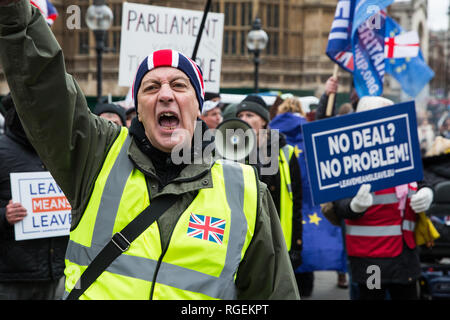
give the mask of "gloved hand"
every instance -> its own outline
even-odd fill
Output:
[[[371,184],[363,184],[358,191],[354,198],[351,200],[350,205],[351,210],[356,213],[360,213],[363,212],[373,204],[373,197],[371,193],[370,192],[371,188]]]
[[[426,187],[425,187],[423,188],[422,188],[415,194],[411,197],[410,205],[412,209],[413,209],[415,213],[424,212],[429,209],[430,206],[433,200],[433,192],[430,188]]]

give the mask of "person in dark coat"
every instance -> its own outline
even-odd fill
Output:
[[[450,196],[441,190],[439,195],[436,194],[435,207],[433,211],[428,213],[434,226],[441,236],[434,241],[434,246],[430,247],[423,245],[420,248],[420,253],[421,261],[435,261],[450,256],[449,248],[450,240],[450,213],[448,210],[448,202],[450,202]],[[446,182],[450,182],[450,140],[441,136],[437,136],[434,141],[430,149],[422,159],[423,166],[424,180],[434,188],[439,184]],[[437,188],[436,193],[438,193]]]
[[[269,159],[273,150],[277,146],[281,154],[283,147],[287,146],[286,138],[283,133],[276,134],[272,134],[262,129],[269,129],[268,125],[270,120],[269,109],[264,101],[261,97],[254,95],[248,95],[236,108],[236,116],[250,125],[256,134],[258,142],[258,149],[267,148],[267,152],[263,152]],[[302,194],[301,173],[296,154],[294,151],[289,160],[289,169],[292,192],[292,209],[291,236],[287,245],[292,265],[294,270],[301,264],[302,236]],[[281,219],[280,209],[281,207],[280,185],[281,183],[280,170],[273,174],[261,174],[264,170],[260,170],[260,179],[263,182],[267,185]],[[258,164],[262,169],[272,165],[272,162],[267,164]],[[278,133],[277,130],[272,133]]]
[[[441,136],[437,136],[434,140],[432,146],[422,159],[424,168],[424,179],[433,186],[441,182],[446,181],[450,181],[450,139],[445,138]]]
[[[26,209],[19,203],[13,203],[11,199],[10,172],[30,172],[47,171],[39,157],[27,138],[14,106],[11,96],[9,94],[1,100],[5,113],[5,134],[0,136],[0,267],[0,299],[28,300],[32,299],[47,300],[59,298],[55,296],[59,281],[62,277],[65,265],[64,258],[68,240],[68,236],[15,241],[14,230],[14,224],[24,219],[27,214]]]

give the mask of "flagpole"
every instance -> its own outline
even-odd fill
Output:
[[[332,115],[332,112],[335,99],[335,93],[330,93],[328,97],[328,101],[326,111],[326,116],[329,117]],[[339,69],[338,63],[334,65],[333,73],[333,77],[337,78]]]
[[[206,19],[207,16],[211,5],[211,0],[207,0],[203,14],[202,19],[200,26],[198,35],[196,41],[192,56],[191,58],[195,61],[197,54],[198,49],[202,35]]]

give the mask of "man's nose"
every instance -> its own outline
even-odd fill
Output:
[[[172,89],[169,84],[165,83],[166,84],[162,84],[159,94],[159,101],[162,102],[166,102],[164,103],[170,102],[174,100],[174,97]]]

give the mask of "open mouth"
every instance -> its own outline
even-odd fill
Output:
[[[161,114],[160,115],[158,121],[160,126],[164,128],[165,129],[171,130],[175,129],[178,125],[179,123],[179,119],[177,114],[170,112],[165,112]]]

